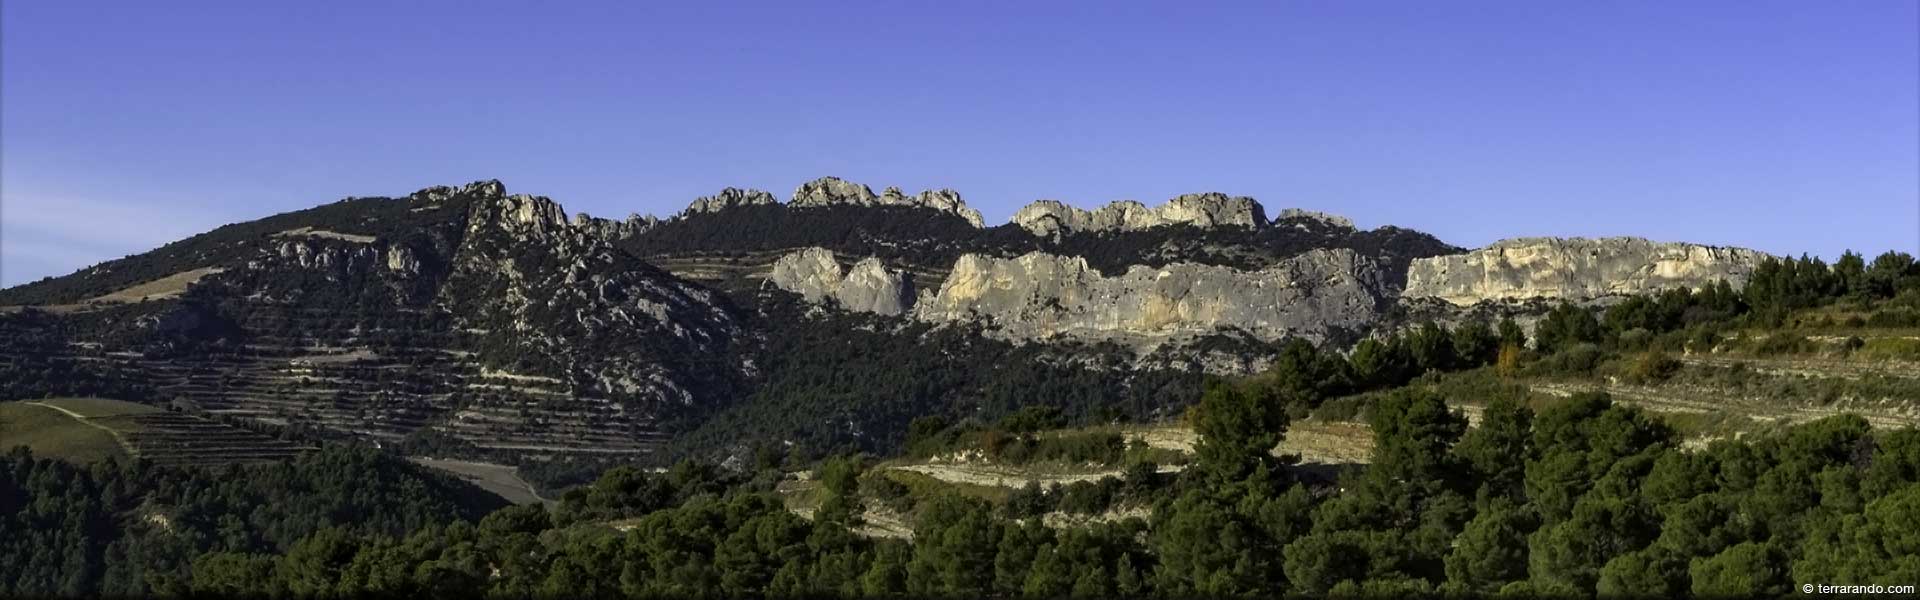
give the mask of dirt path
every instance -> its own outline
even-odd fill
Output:
[[[1742,365],[1764,374],[1830,379],[1838,378],[1853,379],[1874,375],[1911,379],[1920,378],[1920,364],[1891,361],[1865,361],[1824,358],[1773,358],[1688,355],[1677,357],[1682,363],[1692,366],[1731,367]]]
[[[1712,394],[1703,390],[1692,393],[1651,387],[1586,383],[1554,382],[1529,384],[1535,391],[1563,397],[1586,391],[1605,392],[1617,399],[1657,412],[1702,414],[1707,413],[1726,413],[1739,414],[1758,421],[1772,420],[1792,424],[1816,420],[1845,413],[1857,414],[1876,428],[1895,428],[1920,424],[1920,418],[1887,413],[1826,407],[1796,406],[1775,402],[1761,402]]]
[[[83,424],[105,432],[114,440],[129,457],[138,457],[138,454],[133,447],[122,435],[119,431],[91,421],[89,417],[63,407],[34,401],[26,401],[25,404],[56,410],[70,417]]]
[[[1044,486],[1055,484],[1067,484],[1082,481],[1095,481],[1109,476],[1120,477],[1123,471],[1117,469],[1101,470],[1072,473],[1048,473],[991,465],[929,463],[899,466],[892,469],[923,474],[945,482],[1019,489],[1031,482]]]

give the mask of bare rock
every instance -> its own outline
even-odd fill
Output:
[[[905,314],[913,306],[914,294],[911,278],[898,271],[889,269],[878,258],[870,257],[860,260],[849,269],[843,270],[830,250],[814,247],[787,254],[776,261],[768,280],[776,286],[800,295],[807,301],[817,303],[833,302],[847,310],[894,316]]]
[[[1141,203],[1128,200],[1114,202],[1093,211],[1087,211],[1052,200],[1037,201],[1017,211],[1012,221],[1036,235],[1049,236],[1067,232],[1132,231],[1173,224],[1186,224],[1202,228],[1228,226],[1258,228],[1268,224],[1264,208],[1251,197],[1232,197],[1215,192],[1179,196],[1160,206],[1150,208]]]
[[[713,196],[701,197],[689,205],[681,214],[686,215],[717,212],[732,208],[778,204],[777,199],[770,193],[759,190],[728,187]]]
[[[1574,300],[1584,300],[1612,295],[1643,294],[1681,287],[1698,287],[1724,280],[1737,287],[1744,285],[1756,265],[1769,255],[1749,249],[1681,243],[1660,243],[1634,237],[1590,238],[1538,238],[1507,239],[1465,254],[1416,259],[1411,263],[1404,298],[1438,298],[1457,305],[1470,305],[1486,300],[1513,300],[1539,297]]]
[[[580,213],[575,216],[573,223],[574,228],[610,241],[615,241],[638,235],[658,225],[660,220],[650,215],[631,214],[623,222],[593,217],[585,213]]]
[[[829,176],[810,181],[798,187],[789,203],[793,208],[823,207],[837,205],[849,205],[870,206],[875,204],[878,197],[871,189],[864,185]]]
[[[1293,221],[1298,222],[1302,221],[1336,229],[1352,230],[1356,229],[1354,223],[1347,217],[1327,213],[1296,208],[1288,208],[1282,210],[1275,219],[1275,223]]]
[[[1381,274],[1374,263],[1346,249],[1311,251],[1257,271],[1188,263],[1160,267],[1134,266],[1121,276],[1105,277],[1083,259],[1035,252],[1007,259],[971,254],[960,257],[938,291],[925,297],[915,310],[915,317],[930,321],[985,320],[999,327],[1002,334],[1017,339],[1075,338],[1080,339],[1138,341],[1208,334],[1235,328],[1267,341],[1292,336],[1321,340],[1337,329],[1360,330],[1377,319],[1383,299]]]
[[[832,177],[824,177],[799,186],[788,206],[792,208],[811,208],[841,205],[862,206],[892,206],[924,208],[961,217],[977,228],[984,226],[983,218],[977,210],[968,207],[958,192],[948,189],[923,191],[915,195],[908,195],[896,187],[889,187],[881,194],[875,194],[867,186]]]

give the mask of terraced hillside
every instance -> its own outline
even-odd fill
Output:
[[[112,458],[123,459],[130,456],[123,444],[108,430],[93,426],[51,407],[21,402],[0,402],[0,452],[19,446],[29,447],[37,456],[55,458],[77,463],[88,463]]]
[[[743,378],[731,345],[741,333],[725,300],[626,255],[593,233],[593,221],[566,222],[558,205],[540,197],[508,196],[496,181],[459,188],[430,188],[403,199],[357,199],[224,228],[144,254],[0,292],[0,301],[17,305],[0,313],[0,393],[17,397],[68,394],[110,395],[388,444],[428,435],[468,452],[539,459],[558,455],[645,456],[660,446],[660,419],[725,397]]]
[[[62,398],[1,403],[5,436],[0,434],[0,446],[26,445],[48,455],[84,462],[110,457],[143,459],[165,466],[203,467],[283,461],[315,448],[209,419],[165,410],[153,406],[99,398]]]

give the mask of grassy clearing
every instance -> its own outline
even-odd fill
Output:
[[[1855,356],[1870,360],[1920,361],[1920,339],[1902,338],[1890,338],[1882,337],[1863,340],[1863,346],[1855,352]]]
[[[997,504],[1004,504],[1013,489],[1008,487],[951,481],[947,481],[925,473],[900,469],[890,469],[884,472],[885,477],[906,487],[909,495],[917,501],[922,501],[933,498],[946,491],[984,500]]]
[[[515,504],[532,504],[536,503],[551,504],[552,500],[540,497],[529,483],[520,478],[515,467],[508,465],[459,460],[412,457],[407,460],[421,465],[453,474],[503,498]]]
[[[225,269],[209,267],[176,273],[156,280],[135,285],[84,301],[88,304],[137,302],[178,297],[190,286],[206,276],[222,272]]]
[[[126,460],[128,455],[117,439],[110,433],[52,408],[19,402],[0,403],[0,449],[23,445],[29,447],[38,456],[60,459],[78,463],[88,463],[108,459]]]
[[[1330,465],[1363,464],[1369,462],[1374,445],[1373,433],[1367,424],[1347,422],[1301,421],[1292,424],[1274,453],[1283,455],[1296,454],[1300,456],[1302,464],[1325,464]]]
[[[88,418],[95,418],[125,415],[164,412],[164,409],[154,406],[124,401],[101,398],[80,397],[56,398],[33,401],[38,403],[64,409]]]

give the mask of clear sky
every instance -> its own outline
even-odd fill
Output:
[[[1215,191],[1258,197],[1271,211],[1296,206],[1348,215],[1364,227],[1391,224],[1423,230],[1465,247],[1521,235],[1631,235],[1834,256],[1844,248],[1915,251],[1920,239],[1920,3],[1912,0],[1809,1],[1509,2],[774,2],[697,6],[692,2],[101,2],[8,0],[0,5],[0,282],[15,284],[139,251],[214,227],[351,196],[402,195],[421,187],[498,177],[513,191],[552,196],[573,212],[669,214],[725,186],[760,187],[785,198],[802,181],[829,174],[880,187],[953,187],[996,224],[1031,199],[1052,198],[1087,207],[1122,198],[1155,203],[1184,192]]]

